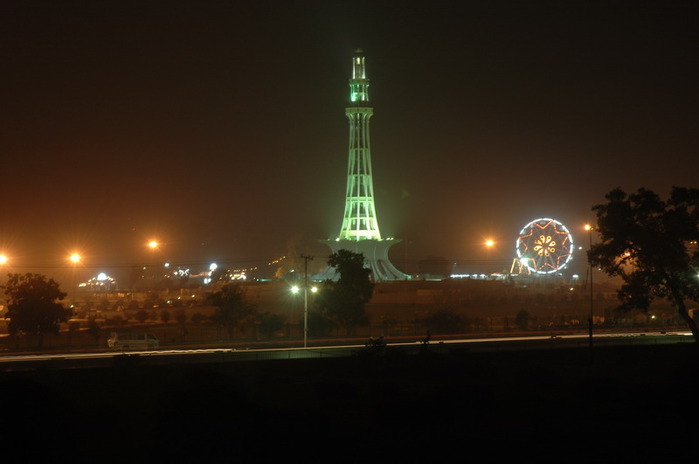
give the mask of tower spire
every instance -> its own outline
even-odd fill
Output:
[[[368,89],[369,85],[369,81],[366,77],[365,58],[364,58],[362,49],[357,49],[353,58],[352,78],[350,80],[350,102],[358,106],[364,103],[369,103],[369,98]]]
[[[369,96],[368,92],[369,82],[366,76],[365,58],[359,49],[353,57],[352,77],[349,81],[350,93],[350,106],[346,108],[345,113],[349,121],[349,152],[346,195],[345,210],[339,238],[343,240],[352,240],[381,239],[376,213],[374,200],[370,140],[370,119],[373,114],[373,109],[369,104]]]

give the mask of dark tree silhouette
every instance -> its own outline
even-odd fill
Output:
[[[588,254],[592,264],[599,266],[609,275],[622,277],[623,283],[618,293],[621,302],[620,310],[638,309],[646,311],[655,297],[666,298],[677,310],[692,332],[695,341],[699,340],[697,325],[688,312],[686,301],[699,301],[699,254],[696,249],[699,238],[699,189],[673,187],[669,199],[663,202],[655,192],[641,188],[637,192],[628,195],[620,189],[615,189],[606,195],[607,203],[594,206],[597,216],[597,229],[602,241],[594,244]]]
[[[3,288],[8,301],[8,310],[4,318],[9,319],[8,328],[9,335],[38,335],[40,348],[43,343],[43,335],[48,334],[58,334],[61,322],[67,322],[72,313],[70,309],[65,308],[59,301],[63,300],[67,294],[59,289],[59,284],[52,279],[48,279],[43,275],[30,273],[22,274],[8,274],[8,282]]]
[[[243,289],[238,285],[229,283],[222,286],[221,290],[215,292],[208,296],[208,299],[217,309],[210,319],[215,323],[224,327],[227,331],[230,339],[233,336],[234,330],[256,313],[255,306],[247,301]]]
[[[330,255],[328,262],[328,266],[335,267],[340,276],[337,281],[327,280],[321,290],[319,296],[316,300],[319,311],[339,326],[351,333],[356,327],[367,324],[368,320],[365,311],[365,304],[371,299],[374,285],[371,281],[371,269],[364,267],[364,256],[360,253],[356,253],[342,249]]]
[[[283,329],[286,321],[286,319],[284,316],[277,314],[273,314],[269,312],[265,312],[259,316],[259,329],[262,334],[269,338],[271,338],[278,332]]]
[[[97,343],[102,333],[102,330],[100,326],[97,322],[95,316],[89,316],[88,319],[88,333],[95,338],[95,343]]]
[[[528,311],[524,310],[520,310],[517,314],[515,318],[515,325],[521,330],[528,330],[530,321],[530,315]]]

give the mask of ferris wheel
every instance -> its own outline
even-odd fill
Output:
[[[533,273],[542,274],[550,274],[562,270],[572,258],[573,252],[573,239],[567,228],[563,224],[556,220],[548,218],[540,218],[530,222],[522,228],[516,242],[517,259],[522,267]]]

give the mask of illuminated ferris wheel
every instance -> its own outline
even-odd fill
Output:
[[[557,220],[546,218],[539,218],[527,224],[520,232],[516,242],[517,259],[522,267],[533,273],[542,274],[550,274],[562,270],[572,258],[573,250],[573,238],[565,226]]]

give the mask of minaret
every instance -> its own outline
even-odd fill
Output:
[[[365,60],[362,50],[357,50],[353,57],[352,76],[349,81],[350,93],[350,102],[345,112],[349,122],[349,153],[345,208],[340,234],[336,240],[323,240],[334,252],[344,249],[363,254],[367,266],[371,268],[374,281],[403,280],[410,278],[395,268],[388,258],[388,251],[391,246],[401,241],[396,239],[382,239],[380,234],[374,200],[369,127],[373,109],[369,103],[369,80],[366,76]]]

